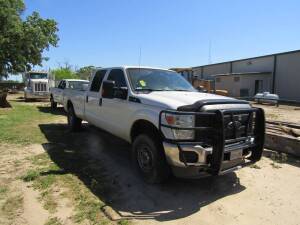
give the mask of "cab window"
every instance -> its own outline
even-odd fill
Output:
[[[58,88],[61,89],[65,89],[66,85],[66,84],[65,80],[63,80],[59,83]]]
[[[98,71],[97,71],[93,79],[90,90],[92,92],[99,92],[103,79],[106,73],[106,70],[100,70]]]
[[[112,69],[110,72],[108,77],[107,80],[115,81],[116,88],[117,87],[127,87],[127,84],[126,84],[124,72],[120,69]]]

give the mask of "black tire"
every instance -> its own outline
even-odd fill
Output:
[[[73,106],[69,106],[68,108],[68,112],[67,116],[68,120],[68,125],[71,131],[79,131],[81,128],[82,120],[76,116],[75,112],[74,111]]]
[[[51,105],[51,109],[54,110],[57,108],[57,104],[54,100],[52,96],[50,98]]]
[[[170,173],[170,169],[167,163],[164,155],[163,148],[161,141],[157,138],[146,134],[141,134],[135,138],[132,148],[133,148],[132,155],[133,162],[136,168],[139,172],[144,180],[148,183],[153,184],[157,183],[161,183],[168,179]]]

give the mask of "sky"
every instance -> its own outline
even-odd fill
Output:
[[[77,68],[89,65],[105,67],[123,65],[143,65],[167,68],[174,67],[186,67],[195,66],[269,54],[300,49],[300,1],[296,0],[274,1],[264,0],[173,0],[50,0],[25,0],[26,9],[24,17],[37,10],[43,18],[51,18],[57,21],[59,30],[58,34],[60,39],[57,48],[51,48],[43,54],[51,59],[43,64],[43,68],[46,69],[58,67],[59,63],[68,62]]]

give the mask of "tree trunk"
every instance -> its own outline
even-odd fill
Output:
[[[11,107],[10,103],[6,100],[7,94],[9,92],[5,91],[0,91],[0,108],[6,108]]]

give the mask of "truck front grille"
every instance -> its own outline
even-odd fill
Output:
[[[242,139],[246,138],[249,136],[253,135],[253,129],[254,125],[255,112],[250,110],[247,112],[244,111],[232,113],[227,113],[223,114],[223,131],[225,142],[231,143],[238,142]],[[203,142],[210,145],[214,143],[214,139],[219,129],[214,129],[215,124],[217,124],[216,116],[213,114],[211,115],[196,115],[196,127],[211,127],[211,129],[200,130],[196,130],[196,134],[195,138],[197,142]]]
[[[37,92],[46,92],[47,91],[47,87],[46,83],[35,83],[35,88],[33,89]]]
[[[230,140],[242,137],[246,137],[250,133],[252,132],[252,125],[251,127],[253,117],[252,113],[249,113],[245,114],[230,114],[224,115],[224,130],[225,140]]]

